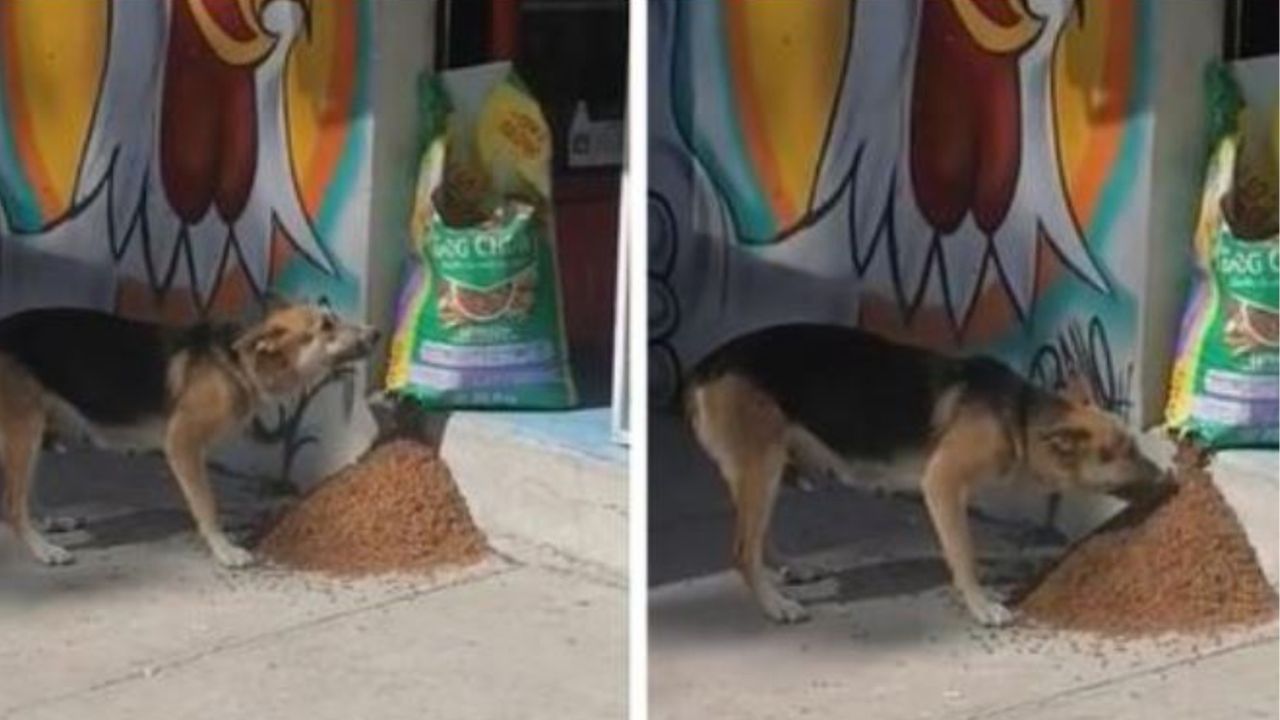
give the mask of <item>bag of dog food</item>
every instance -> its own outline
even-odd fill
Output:
[[[1185,311],[1176,352],[1167,411],[1167,425],[1181,435],[1192,437],[1208,448],[1275,446],[1280,438],[1280,321],[1280,243],[1276,195],[1276,148],[1242,147],[1242,143],[1274,143],[1272,128],[1255,120],[1253,128],[1263,132],[1245,135],[1240,94],[1226,68],[1215,65],[1209,76],[1210,114],[1213,143],[1194,240],[1196,271],[1192,296]]]
[[[413,397],[430,407],[564,408],[577,402],[568,360],[559,286],[551,197],[551,135],[539,106],[506,62],[425,75],[420,85],[424,146],[412,214],[409,276],[401,295],[386,382],[387,390]]]

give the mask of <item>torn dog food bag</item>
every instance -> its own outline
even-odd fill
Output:
[[[1210,119],[1213,141],[1194,240],[1196,272],[1191,297],[1184,314],[1173,368],[1166,424],[1181,435],[1189,435],[1210,448],[1276,446],[1280,433],[1280,322],[1280,239],[1277,235],[1275,150],[1248,152],[1241,143],[1272,143],[1270,130],[1246,137],[1240,95],[1225,67],[1215,65],[1209,73]],[[1261,130],[1263,123],[1255,122],[1254,129]]]
[[[387,389],[413,397],[429,407],[565,408],[577,402],[567,355],[551,202],[551,135],[540,108],[507,63],[496,63],[424,76],[421,85],[423,149],[410,226],[412,244],[407,278],[400,300],[387,377]]]

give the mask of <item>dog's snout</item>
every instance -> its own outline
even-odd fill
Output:
[[[1128,502],[1137,503],[1153,502],[1168,496],[1174,487],[1171,483],[1150,481],[1135,481],[1123,484],[1111,489],[1108,494]],[[1164,474],[1158,477],[1163,478]]]
[[[360,335],[359,344],[363,351],[367,353],[372,351],[378,344],[382,337],[381,331],[376,328],[366,326]]]
[[[1139,456],[1133,462],[1127,480],[1110,489],[1109,494],[1128,501],[1146,501],[1164,496],[1171,490],[1173,477],[1171,473],[1166,471],[1154,462],[1143,456]]]

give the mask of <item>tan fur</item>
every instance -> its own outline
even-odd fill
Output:
[[[942,392],[932,414],[933,441],[924,449],[923,468],[904,457],[897,471],[920,489],[955,586],[972,615],[984,624],[999,625],[1011,620],[1010,612],[986,594],[979,584],[967,514],[968,501],[979,484],[1001,477],[1047,482],[1058,488],[1096,488],[1096,477],[1106,475],[1112,453],[1132,452],[1132,441],[1117,420],[1099,409],[1078,388],[1065,396],[1065,410],[1025,428],[1027,442],[984,406],[965,402],[959,387]],[[734,562],[768,617],[785,622],[803,619],[806,613],[798,603],[784,596],[769,578],[764,567],[768,527],[780,480],[789,460],[804,468],[822,470],[846,481],[876,474],[843,458],[806,429],[791,423],[772,398],[741,376],[728,374],[696,386],[690,391],[688,409],[697,439],[716,463],[732,497],[735,513]]]
[[[1126,466],[1114,460],[1132,455],[1135,449],[1133,440],[1124,426],[1115,418],[1098,407],[1090,398],[1068,389],[1066,409],[1059,415],[1028,429],[1029,442],[1026,451],[1026,463],[1038,477],[1057,490],[1099,490],[1122,481],[1116,474]]]
[[[741,377],[727,375],[692,391],[693,424],[699,440],[716,462],[729,489],[735,508],[734,557],[735,565],[767,613],[779,620],[790,621],[802,618],[804,611],[798,604],[782,595],[767,575],[765,565],[766,537],[779,485],[788,457],[788,424],[782,412],[770,398]]]
[[[1001,624],[1009,619],[1007,610],[986,596],[978,583],[967,513],[968,502],[974,489],[984,480],[1004,475],[1014,459],[1014,449],[1008,442],[1004,429],[997,419],[980,410],[962,407],[956,410],[954,418],[942,431],[929,457],[921,484],[926,505],[955,586],[972,614],[985,624]]]
[[[216,501],[207,479],[206,460],[211,447],[241,426],[264,399],[298,390],[332,370],[339,361],[354,359],[353,346],[367,347],[377,335],[370,328],[340,323],[325,309],[300,304],[273,308],[263,322],[242,334],[231,352],[214,349],[198,358],[185,351],[172,358],[165,373],[170,407],[158,441],[191,512],[199,533],[220,563],[237,568],[253,561],[250,553],[234,545],[219,526]],[[71,562],[71,554],[44,539],[30,517],[30,494],[34,465],[51,407],[63,402],[49,392],[18,363],[0,353],[0,447],[3,451],[8,520],[39,561],[51,564]]]
[[[5,477],[5,505],[9,522],[19,537],[41,561],[50,564],[66,563],[70,558],[66,551],[49,543],[33,523],[30,513],[30,488],[36,462],[47,421],[47,411],[43,399],[43,391],[36,379],[10,359],[0,355],[0,452],[3,456]]]
[[[208,450],[214,443],[244,420],[250,407],[245,398],[245,390],[211,362],[190,368],[184,384],[175,394],[175,404],[167,426],[164,441],[165,455],[196,523],[197,529],[217,558],[226,565],[237,566],[247,563],[251,558],[227,539],[218,525],[216,502],[206,476],[206,457]]]

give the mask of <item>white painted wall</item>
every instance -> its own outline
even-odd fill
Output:
[[[409,246],[408,222],[418,167],[417,113],[418,109],[417,79],[421,72],[432,68],[435,51],[435,29],[436,0],[375,0],[375,44],[373,92],[374,137],[369,236],[371,246],[365,285],[366,313],[367,319],[390,334],[406,251]],[[383,351],[368,368],[371,383],[381,383],[387,355]]]
[[[1225,6],[1221,0],[1198,0],[1194,2],[1161,2],[1157,15],[1155,88],[1152,100],[1154,131],[1151,169],[1151,195],[1145,243],[1143,294],[1139,304],[1138,336],[1141,344],[1137,355],[1138,423],[1145,428],[1162,422],[1177,328],[1187,295],[1192,260],[1191,241],[1207,154],[1205,91],[1203,80],[1207,64],[1222,56],[1221,40]]]

